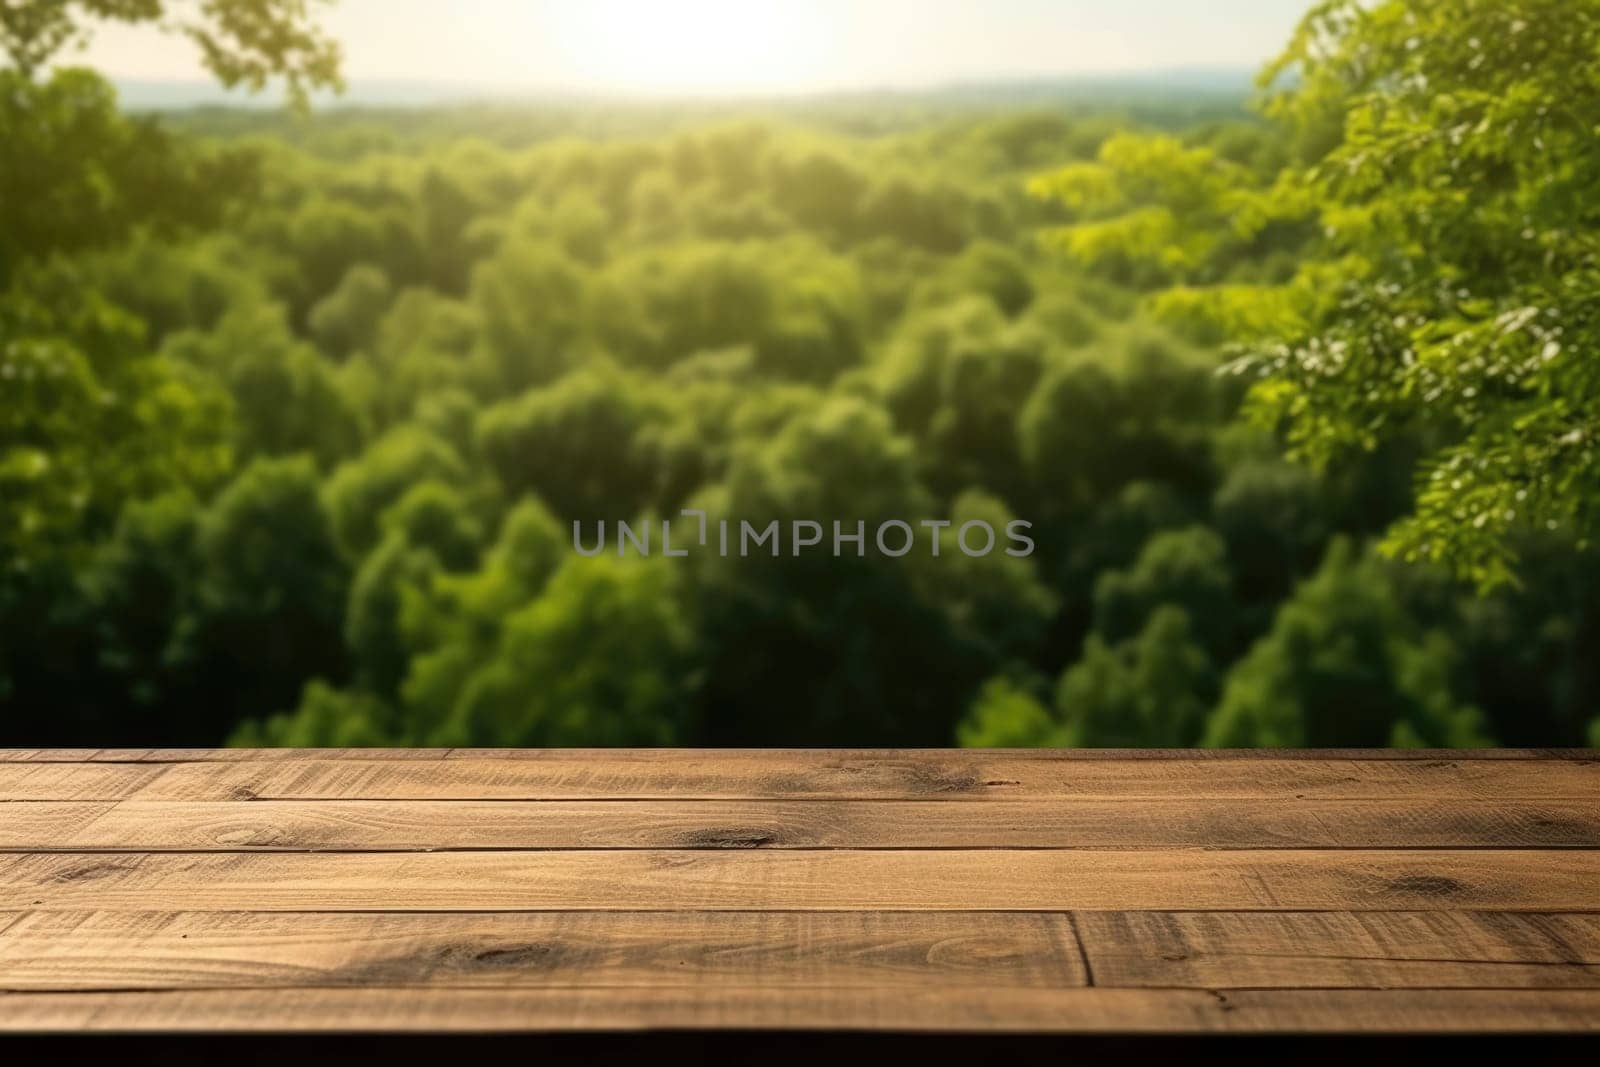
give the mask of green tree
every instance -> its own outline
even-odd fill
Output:
[[[1600,327],[1590,300],[1600,273],[1591,235],[1600,218],[1592,191],[1600,180],[1600,144],[1593,117],[1600,112],[1600,82],[1585,76],[1600,45],[1600,4],[1592,0],[1513,0],[1509,2],[1390,0],[1370,9],[1351,0],[1318,4],[1273,70],[1294,70],[1302,84],[1274,104],[1279,112],[1304,125],[1332,106],[1342,115],[1342,135],[1301,179],[1315,192],[1329,236],[1323,256],[1302,278],[1319,289],[1300,328],[1264,348],[1254,361],[1267,378],[1254,394],[1261,414],[1286,420],[1292,441],[1312,456],[1350,445],[1369,447],[1409,424],[1435,425],[1440,435],[1420,466],[1416,514],[1394,528],[1387,548],[1408,559],[1443,561],[1487,585],[1512,578],[1519,530],[1567,526],[1586,538],[1600,530]]]
[[[314,347],[295,337],[279,304],[251,302],[234,307],[211,330],[187,330],[170,336],[160,354],[173,362],[202,368],[224,382],[231,397],[237,454],[246,459],[307,453],[313,455],[323,467],[331,466],[359,449],[365,431],[360,411],[343,389],[333,364],[319,356]]]
[[[959,746],[969,748],[1036,748],[1061,746],[1065,739],[1065,732],[1048,707],[1025,686],[1001,676],[989,681],[980,689],[967,714],[957,726],[956,737]]]
[[[1085,642],[1082,657],[1063,672],[1057,684],[1053,709],[1038,698],[1030,686],[1004,676],[990,680],[979,692],[955,733],[963,747],[1187,747],[1199,742],[1217,687],[1217,673],[1208,654],[1197,642],[1189,616],[1182,608],[1165,604],[1153,611],[1146,626],[1131,639],[1113,646],[1094,633]]]
[[[356,680],[365,691],[389,697],[396,694],[407,673],[415,649],[404,632],[403,613],[407,597],[427,588],[440,570],[437,559],[424,550],[411,546],[403,534],[391,533],[364,559],[351,584],[344,625],[344,642],[350,653]]]
[[[1005,528],[1012,516],[999,501],[978,492],[959,495],[948,512],[938,509],[917,477],[913,442],[895,432],[882,408],[864,398],[838,396],[798,403],[774,434],[754,428],[737,442],[725,484],[694,499],[714,521],[726,518],[733,547],[728,556],[699,557],[695,593],[706,657],[705,698],[709,736],[721,743],[803,743],[805,738],[832,737],[848,743],[946,743],[969,694],[1005,663],[1032,650],[1054,608],[1054,598],[1039,582],[1031,559],[1005,556]],[[885,556],[874,541],[881,523],[911,523],[924,517],[944,521],[939,559],[931,557],[933,531],[919,526],[914,558]],[[957,547],[957,524],[982,520],[995,530],[998,544],[988,556],[969,557]],[[738,554],[742,522],[760,531],[771,521],[784,539],[781,551],[752,548],[749,558]],[[821,548],[795,553],[790,542],[796,521],[820,525]],[[860,550],[843,540],[833,555],[834,521],[845,536],[863,535]],[[766,714],[751,715],[748,693],[763,691]]]
[[[197,47],[208,70],[225,86],[243,85],[258,92],[273,78],[282,78],[294,102],[303,107],[312,88],[340,88],[340,49],[337,42],[323,35],[311,17],[310,6],[327,0],[55,0],[9,0],[0,10],[0,45],[12,67],[28,78],[44,68],[62,49],[90,38],[95,20],[151,24],[190,39]]]
[[[80,557],[90,538],[108,532],[126,502],[179,487],[213,485],[229,467],[226,398],[209,379],[144,350],[138,323],[91,291],[33,294],[18,288],[0,300],[0,495],[6,502],[0,510],[0,585],[54,562]]]
[[[324,492],[337,541],[350,558],[360,558],[376,544],[381,535],[381,521],[385,512],[417,484],[434,479],[450,484],[460,484],[467,476],[468,466],[449,444],[421,427],[409,423],[386,434],[357,457],[339,466],[328,479]]]
[[[331,524],[319,496],[316,469],[307,457],[258,461],[244,470],[218,497],[202,517],[196,540],[196,586],[190,610],[181,618],[173,656],[193,678],[200,697],[195,704],[215,717],[214,736],[225,736],[234,720],[268,714],[291,705],[306,677],[342,677],[346,656],[341,631],[350,574],[335,545]]]
[[[214,150],[174,136],[156,121],[126,117],[118,111],[114,89],[94,73],[83,70],[60,70],[38,84],[11,70],[0,72],[0,202],[10,206],[0,213],[0,288],[23,263],[40,261],[56,254],[111,247],[131,237],[141,227],[168,235],[218,225],[228,204],[254,190],[257,170],[252,155],[239,149]],[[0,19],[16,9],[10,4],[0,8]]]
[[[362,398],[373,425],[384,430],[413,417],[424,418],[419,406],[437,406],[441,398],[460,397],[465,389],[482,388],[481,377],[469,359],[478,342],[479,324],[471,305],[443,296],[433,289],[408,288],[397,295],[378,324],[369,355],[356,355],[354,374],[366,383]],[[471,439],[470,418],[462,424],[463,432],[448,436],[462,450]],[[470,394],[464,398],[469,406],[477,406]]]
[[[1209,484],[1211,476],[1205,440],[1218,420],[1219,394],[1212,374],[1202,357],[1167,334],[1145,328],[1129,330],[1090,349],[1073,352],[1044,373],[1019,415],[1017,426],[1022,456],[1035,487],[1034,509],[1040,518],[1082,519],[1126,485],[1141,480],[1163,481],[1191,495]]]
[[[405,714],[393,743],[425,743],[454,715],[470,678],[497,653],[507,618],[539,597],[570,549],[565,530],[538,501],[526,500],[506,514],[496,539],[476,572],[436,576],[426,588],[401,590],[400,623],[402,639],[413,651],[401,694]]]
[[[471,675],[439,737],[442,743],[563,746],[578,745],[637,746],[681,744],[694,730],[696,672],[692,652],[695,628],[676,589],[680,575],[666,559],[573,558],[562,564],[538,599],[507,618],[495,656]]]
[[[1600,277],[1592,236],[1600,217],[1593,189],[1600,181],[1600,83],[1587,75],[1600,43],[1600,4],[1593,0],[1323,0],[1313,7],[1284,53],[1264,73],[1267,113],[1282,123],[1296,150],[1285,167],[1259,174],[1205,149],[1145,138],[1108,141],[1099,163],[1041,178],[1039,193],[1066,201],[1080,213],[1061,240],[1087,262],[1113,255],[1158,268],[1150,283],[1190,282],[1157,301],[1166,314],[1207,320],[1245,348],[1233,370],[1248,376],[1253,417],[1283,430],[1296,453],[1323,466],[1351,450],[1374,450],[1411,435],[1421,441],[1414,509],[1388,533],[1384,549],[1407,560],[1441,562],[1486,587],[1514,579],[1520,546],[1531,531],[1566,530],[1583,542],[1600,530],[1600,365],[1594,357],[1600,334],[1591,296]],[[1259,251],[1275,229],[1300,262],[1291,279],[1243,284],[1228,271],[1240,248]]]
[[[336,292],[350,271],[363,265],[379,267],[393,283],[405,283],[420,274],[418,242],[414,221],[401,203],[368,204],[355,202],[348,198],[319,192],[297,207],[287,224],[286,231],[275,239],[293,260],[294,269],[276,277],[277,291],[290,303],[291,317],[297,327],[307,322],[313,307]]]
[[[481,538],[481,525],[470,503],[459,490],[437,481],[421,481],[412,486],[381,518],[382,539],[364,558],[351,585],[344,626],[345,642],[351,655],[356,680],[364,689],[392,701],[409,671],[413,655],[427,647],[408,626],[407,611],[428,599],[444,576],[466,572],[474,563]]]
[[[1229,563],[1235,576],[1235,588],[1242,610],[1276,602],[1287,595],[1297,579],[1313,569],[1330,530],[1328,491],[1309,467],[1282,459],[1271,437],[1243,426],[1228,431],[1218,446],[1225,469],[1210,502],[1212,523],[1227,543]]]
[[[383,701],[369,693],[358,690],[340,690],[321,680],[313,680],[307,686],[296,711],[242,724],[229,739],[231,744],[248,747],[377,747],[395,743],[390,725],[394,713]]]
[[[83,571],[83,584],[100,643],[99,661],[131,701],[150,714],[163,711],[172,718],[186,702],[182,684],[174,684],[172,643],[177,623],[193,606],[198,533],[203,510],[191,494],[181,490],[137,502],[124,509],[113,536],[99,546],[91,563]]]
[[[1318,572],[1300,586],[1279,611],[1271,629],[1229,673],[1220,703],[1205,733],[1205,744],[1229,747],[1369,747],[1391,745],[1467,747],[1489,743],[1480,711],[1454,697],[1457,666],[1451,645],[1443,633],[1423,630],[1405,611],[1378,561],[1359,555],[1347,540],[1336,540]]]
[[[1577,743],[1594,719],[1600,569],[1579,522],[1507,527],[1522,584],[1473,596],[1438,567],[1386,564],[1329,541],[1365,545],[1413,510],[1412,470],[1474,440],[1453,385],[1397,417],[1363,363],[1302,383],[1271,360],[1353,329],[1371,346],[1472,337],[1441,309],[1493,297],[1495,315],[1531,300],[1582,317],[1585,152],[1572,118],[1518,97],[1525,79],[1547,97],[1552,75],[1509,65],[1568,56],[1552,40],[1553,0],[1383,0],[1321,6],[1264,123],[1188,101],[1008,114],[839,102],[767,120],[701,125],[701,107],[417,110],[300,117],[256,109],[129,117],[89,72],[0,73],[0,198],[29,207],[0,217],[0,743],[591,744],[1126,745],[1216,743]],[[1546,324],[1541,312],[1483,351],[1498,359],[1527,330],[1559,345],[1537,387],[1584,404],[1588,322]],[[1455,29],[1417,35],[1421,59],[1390,54],[1406,22],[1434,30],[1438,10],[1504,32],[1508,63]],[[572,551],[572,519],[608,522],[610,552],[595,560]],[[617,557],[617,521],[650,523],[654,560]],[[982,521],[1000,536],[987,556],[962,552],[955,530]],[[918,547],[898,558],[873,536],[893,520],[911,524]],[[1580,52],[1596,0],[1564,5]],[[784,540],[738,556],[743,520]],[[1035,554],[1005,555],[1014,520],[1029,520]],[[795,523],[819,522],[823,542],[794,555]],[[693,558],[660,558],[662,518]],[[1391,152],[1391,122],[1418,118],[1416,139]],[[1475,62],[1505,101],[1469,97]],[[1578,67],[1567,100],[1590,108],[1593,86]],[[1473,402],[1534,404],[1500,383]],[[702,546],[681,507],[704,508],[712,524]],[[1415,350],[1434,368],[1481,350]],[[1503,113],[1540,131],[1458,123]],[[1556,156],[1500,152],[1534,135]],[[1459,133],[1459,161],[1424,149]],[[90,2],[8,6],[86,14]],[[717,519],[729,519],[732,555],[717,553]],[[1449,100],[1401,83],[1421,71]],[[1244,396],[1267,427],[1234,420]],[[1285,458],[1277,429],[1314,463]]]
[[[970,486],[983,485],[1014,501],[1024,499],[1026,482],[1017,427],[1017,412],[1028,400],[1050,363],[1049,338],[1035,326],[1010,324],[990,304],[967,295],[947,306],[907,316],[876,367],[886,402],[901,428],[920,439],[919,460],[924,479],[940,495],[951,495]]]
[[[1121,642],[1139,633],[1162,604],[1178,605],[1204,630],[1206,646],[1216,653],[1228,652],[1234,624],[1233,590],[1224,541],[1212,530],[1201,525],[1157,533],[1147,542],[1131,568],[1103,572],[1094,585],[1094,615],[1096,632],[1110,642]]]
[[[368,265],[358,265],[348,271],[336,289],[312,308],[308,322],[311,334],[326,353],[341,358],[372,348],[382,318],[390,303],[392,292],[389,280],[381,269]]]
[[[1258,204],[1249,197],[1249,171],[1224,159],[1209,147],[1187,145],[1172,135],[1149,135],[1128,131],[1106,139],[1093,162],[1078,162],[1036,178],[1030,187],[1034,195],[1064,204],[1074,215],[1073,224],[1051,233],[1053,242],[1081,263],[1133,284],[1172,284],[1207,277],[1230,246],[1250,240]]]
[[[1086,642],[1082,659],[1063,673],[1056,694],[1056,711],[1064,726],[1062,741],[1074,747],[1189,747],[1199,742],[1215,687],[1215,671],[1205,650],[1197,643],[1189,615],[1180,607],[1165,605],[1151,613],[1148,623],[1133,639],[1113,647],[1094,634]]]
[[[484,356],[498,390],[512,395],[531,386],[547,384],[580,362],[580,345],[584,328],[585,276],[582,268],[557,248],[525,238],[514,238],[474,270],[471,284],[472,302],[481,320]]]
[[[590,521],[627,519],[656,500],[658,490],[667,483],[652,432],[671,419],[670,400],[650,382],[602,363],[568,375],[547,388],[532,390],[484,412],[477,422],[477,442],[508,494],[535,492],[560,516]]]

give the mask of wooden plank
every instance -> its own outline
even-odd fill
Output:
[[[190,910],[1012,910],[1109,909],[1164,910],[1592,910],[1600,880],[1600,852],[1581,850],[1303,850],[1153,850],[795,851],[758,849],[737,851],[642,850],[415,853],[14,853],[0,856],[0,909],[79,910],[161,910],[181,901]]]
[[[372,748],[227,748],[223,749],[183,748],[95,749],[46,748],[42,749],[0,749],[0,762],[97,762],[120,763],[222,762],[249,762],[309,759],[410,759],[433,760],[445,758],[452,749]]]
[[[148,750],[0,752],[0,1029],[569,1030],[653,1027],[807,1027],[961,1031],[1340,1032],[1576,1031],[1600,1025],[1600,762],[1594,755],[1043,752],[330,750],[253,752]]]
[[[1295,799],[1600,800],[1600,762],[1581,760],[1521,761],[1473,760],[1085,760],[954,752],[935,758],[888,758],[810,753],[726,754],[703,752],[668,761],[624,755],[577,759],[404,759],[232,761],[161,763],[0,763],[0,800],[36,801],[330,799],[924,799],[1069,798],[1119,801],[1189,798],[1288,800]]]
[[[17,802],[0,806],[0,850],[216,851],[417,850],[547,848],[1128,848],[1600,847],[1600,805],[1584,801],[1299,801],[1265,804],[1257,800],[1119,800],[1011,800],[982,804],[900,801],[785,802],[781,801],[640,801],[622,804],[602,801],[219,801]]]
[[[1074,987],[1088,981],[1068,918],[1058,913],[818,913],[614,912],[463,914],[100,913],[28,913],[0,934],[0,990],[26,990],[403,986],[515,986],[542,987],[613,985],[706,986],[871,986],[893,988]]]
[[[0,764],[0,801],[105,801],[131,795],[163,774],[170,764],[130,764],[60,763],[44,761]]]
[[[0,917],[0,989],[13,991],[400,986],[866,986],[893,988],[1066,988],[1094,984],[1107,988],[1600,988],[1600,914],[1402,912],[1398,913],[1090,912],[1075,913],[711,912],[329,913],[301,914],[255,913],[39,912]]]
[[[23,993],[0,995],[0,1032],[547,1032],[734,1029],[842,1029],[875,1031],[1061,1033],[1600,1033],[1600,990],[1275,990],[1216,993],[1193,990],[1017,989],[756,988],[699,990],[657,987],[597,987],[557,989],[301,989],[99,993]]]
[[[1430,761],[1491,760],[1547,761],[1565,759],[1581,762],[1600,761],[1600,748],[1497,749],[1339,749],[1251,748],[1245,749],[1155,748],[818,749],[771,749],[613,748],[591,749],[483,748],[459,747],[406,752],[434,752],[447,759],[579,760],[586,761],[609,757],[645,758],[665,762],[694,762],[708,755],[769,758],[777,754],[828,761],[842,758],[940,760],[955,758],[1053,760],[1071,762],[1114,760],[1209,762],[1239,760],[1295,761],[1324,763],[1345,760],[1426,762]],[[384,749],[265,749],[243,750],[207,750],[218,753],[246,751],[253,754],[326,752],[361,758]]]
[[[1096,984],[1109,987],[1284,988],[1591,988],[1600,987],[1600,914],[1538,914],[1430,911],[1345,913],[1205,912],[1079,912],[1074,921]]]
[[[587,762],[602,758],[647,759],[662,763],[702,761],[708,754],[731,757],[772,756],[774,750],[727,748],[714,750],[673,748],[630,749],[418,748],[286,748],[0,749],[0,762],[247,762],[308,760],[497,759]],[[925,749],[784,749],[785,755],[822,760],[850,757],[877,759],[946,759],[966,755],[996,758],[1056,759],[1066,761],[1111,760],[1291,760],[1323,762],[1354,759],[1365,761],[1494,760],[1527,761],[1570,760],[1582,762],[1600,759],[1600,749],[1565,748],[1523,749],[1128,749],[1124,748],[1022,749],[997,748],[977,750]]]

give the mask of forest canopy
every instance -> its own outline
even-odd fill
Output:
[[[0,205],[0,278],[0,744],[1464,746],[1600,744],[1600,617],[1596,199],[1600,181],[1600,0],[1320,2],[1265,74],[1256,104],[965,103],[864,98],[773,106],[488,105],[434,109],[129,114],[99,74],[44,63],[91,16],[161,20],[193,38],[224,83],[284,80],[293,95],[338,81],[337,54],[299,3],[25,2],[0,17]],[[1029,524],[1030,553],[804,553],[584,554],[573,549],[573,522],[658,523],[689,510],[751,523]]]

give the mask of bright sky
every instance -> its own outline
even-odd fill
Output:
[[[1203,67],[1255,67],[1281,45],[1311,0],[339,0],[325,15],[326,26],[344,44],[349,82],[404,80],[498,88],[622,92],[785,92],[840,88],[911,87],[959,81]],[[100,31],[83,59],[118,79],[187,80],[204,76],[190,44],[148,30],[111,26]]]

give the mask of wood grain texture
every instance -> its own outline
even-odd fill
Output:
[[[1600,990],[1245,990],[1223,993],[1194,990],[1087,989],[909,990],[891,988],[739,989],[701,991],[650,986],[547,989],[418,988],[213,990],[112,993],[19,993],[0,996],[0,1032],[513,1032],[542,1032],[734,1029],[973,1033],[1394,1033],[1600,1033]]]
[[[1429,912],[1296,913],[1242,912],[1082,912],[1074,917],[1095,982],[1105,986],[1229,988],[1600,988],[1600,914],[1521,914],[1473,911]]]
[[[1600,800],[1600,760],[1304,759],[1064,759],[1053,756],[960,752],[918,758],[877,754],[778,751],[770,753],[686,753],[670,759],[633,754],[543,758],[191,760],[182,762],[24,761],[0,764],[0,799],[29,801],[374,799],[497,800],[590,799],[616,801],[660,799],[983,800],[1022,798],[1072,798],[1124,802],[1143,799]]]
[[[865,986],[891,988],[1078,987],[1088,983],[1069,917],[1053,913],[710,913],[706,912],[470,914],[70,913],[32,913],[0,932],[0,968],[7,990],[323,987],[422,985],[455,986]]]
[[[540,849],[889,848],[914,849],[979,848],[1588,848],[1600,846],[1600,804],[1583,801],[1300,801],[1270,804],[1249,800],[1018,800],[964,806],[931,801],[844,801],[829,803],[770,801],[639,801],[622,805],[604,801],[46,801],[0,804],[0,850],[233,851]]]
[[[1336,910],[1584,910],[1593,905],[1600,880],[1600,851],[1301,850],[993,850],[969,851],[706,851],[682,850],[411,853],[33,853],[0,855],[0,909],[81,910],[159,910],[181,900],[189,910],[844,910],[1065,910],[1069,909]]]
[[[8,927],[0,915],[0,968],[7,991],[414,986],[533,987],[655,985],[703,989],[721,986],[858,986],[897,988],[1074,988],[1093,984],[1105,988],[1600,988],[1600,914],[1408,912],[1381,913],[1125,912],[1027,913],[944,912],[924,913],[686,912],[381,913],[137,912],[16,913]]]
[[[942,1032],[1593,1032],[1600,1028],[1600,759],[1595,752],[1007,752],[588,750],[26,750],[0,751],[0,1031],[546,1031],[697,1028],[815,1028]]]

